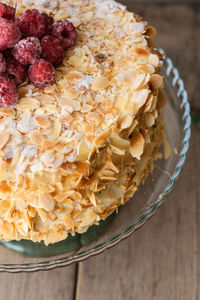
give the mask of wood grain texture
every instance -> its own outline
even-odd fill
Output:
[[[130,300],[200,300],[200,203],[200,181],[199,177],[200,163],[199,157],[200,153],[200,129],[197,125],[193,130],[190,149],[186,164],[182,173],[172,192],[167,198],[166,202],[151,220],[127,240],[118,245],[114,248],[100,255],[80,264],[79,283],[77,293],[77,300],[123,299]],[[172,5],[168,4],[144,5],[134,4],[128,7],[140,14],[158,29],[157,44],[165,49],[166,53],[171,57],[179,69],[187,87],[192,105],[200,107],[199,97],[200,93],[199,75],[200,71],[200,43],[199,39],[200,25],[200,5]]]
[[[12,274],[0,273],[0,299],[13,300],[72,300],[74,296],[75,272],[75,265],[74,265],[67,268],[63,268],[55,270],[36,273],[24,273]]]

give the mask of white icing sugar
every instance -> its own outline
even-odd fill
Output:
[[[85,79],[80,80],[79,85],[78,83],[78,88],[82,88],[83,87],[87,89],[89,89],[89,88],[93,81],[93,76],[89,75],[85,75],[84,78]]]
[[[68,5],[67,8],[67,10],[70,16],[74,16],[79,14],[80,10],[80,7],[73,5]]]
[[[53,162],[55,158],[52,156],[51,157],[49,153],[44,153],[41,157],[40,159],[42,159],[40,160],[46,164],[52,163]]]
[[[42,162],[41,162],[38,160],[34,162],[35,163],[30,166],[30,170],[33,172],[38,172],[44,169],[43,168]]]
[[[56,8],[57,6],[57,1],[53,0],[47,1],[49,0],[25,0],[22,2],[26,5],[30,5],[34,4],[39,6],[43,6],[52,8]]]
[[[26,145],[24,148],[24,149],[21,154],[21,156],[27,157],[28,158],[32,158],[36,156],[37,154],[37,146],[33,145]]]
[[[27,116],[23,116],[25,117],[19,122],[18,121],[17,128],[18,130],[24,133],[27,133],[33,130],[36,126],[36,125],[33,119]]]

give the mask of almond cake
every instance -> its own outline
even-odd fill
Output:
[[[161,111],[165,103],[163,88],[163,80],[160,74],[160,55],[155,49],[151,38],[155,33],[155,29],[142,20],[139,16],[127,11],[125,6],[111,0],[18,0],[14,3],[8,1],[4,3],[15,6],[17,15],[28,9],[35,9],[53,16],[55,21],[66,19],[73,23],[78,32],[78,38],[75,46],[65,51],[64,62],[55,69],[55,83],[40,89],[27,81],[19,86],[19,100],[14,108],[0,107],[0,239],[8,241],[13,240],[27,239],[37,242],[44,241],[46,245],[66,239],[68,234],[83,233],[92,225],[107,217],[132,197],[153,167],[154,160],[161,158],[160,147],[165,137],[162,115]]]

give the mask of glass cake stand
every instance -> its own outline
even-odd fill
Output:
[[[162,159],[155,162],[155,167],[153,173],[149,175],[143,186],[141,185],[138,192],[124,206],[120,208],[118,214],[113,214],[104,221],[101,222],[99,226],[92,226],[86,233],[74,235],[75,237],[69,236],[66,240],[47,247],[42,243],[34,243],[29,241],[11,242],[1,242],[0,247],[0,271],[14,272],[47,270],[62,266],[66,266],[73,263],[76,263],[99,253],[115,245],[128,236],[141,226],[155,213],[158,208],[164,201],[166,195],[170,191],[176,180],[184,163],[189,144],[191,119],[190,116],[190,107],[188,101],[187,92],[185,91],[183,82],[179,75],[178,70],[174,67],[171,59],[166,57],[163,50],[159,49],[164,57],[162,74],[163,73],[165,85],[165,91],[167,98],[167,104],[164,110],[164,117],[167,137],[171,146],[172,152],[170,156],[167,160]]]

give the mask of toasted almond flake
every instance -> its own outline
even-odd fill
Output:
[[[159,59],[158,55],[154,54],[150,54],[148,60],[148,61],[152,66],[157,67],[159,66]]]
[[[87,160],[90,152],[90,150],[87,144],[85,143],[87,142],[81,141],[78,145],[77,149],[77,153],[79,160]]]
[[[31,143],[32,143],[38,146],[42,146],[44,142],[45,138],[40,132],[33,132],[32,134],[31,132],[30,139]]]
[[[11,168],[15,167],[19,159],[20,155],[20,153],[18,149],[15,149],[15,150],[10,166]]]
[[[152,127],[154,125],[155,121],[154,117],[151,113],[147,113],[145,116],[145,125],[148,127]]]
[[[107,77],[103,76],[100,76],[96,78],[92,84],[92,90],[95,91],[99,91],[105,89],[107,86],[108,88],[109,82],[109,81]]]
[[[153,74],[152,76],[151,74],[150,81],[154,89],[159,89],[163,84],[163,77],[158,74]]]
[[[135,52],[137,55],[148,56],[149,56],[149,52],[146,50],[142,48],[135,48]]]
[[[51,95],[45,94],[40,94],[42,95],[38,95],[37,98],[40,102],[42,104],[50,104],[55,102],[55,98]]]
[[[141,89],[143,90],[133,92],[132,97],[129,101],[126,106],[126,112],[130,114],[136,114],[139,110],[145,103],[147,99],[149,94],[149,90],[147,89]]]
[[[154,37],[156,34],[156,29],[152,26],[148,26],[146,29],[146,35],[148,35],[150,37]]]
[[[60,136],[61,128],[61,123],[59,119],[57,119],[53,128],[51,135],[52,139],[54,139],[58,138],[59,134]]]
[[[16,109],[21,111],[28,110],[33,110],[40,106],[39,100],[38,102],[35,98],[31,98],[25,97],[23,99],[22,97],[16,105]]]
[[[44,209],[38,208],[37,211],[43,223],[47,223],[48,219],[46,211]]]
[[[117,97],[115,105],[116,105],[116,107],[122,110],[124,110],[124,107],[125,109],[127,102],[128,104],[129,98],[127,93],[126,95],[120,96]]]
[[[142,84],[144,82],[146,75],[145,73],[140,73],[142,74],[138,74],[134,79],[131,84],[131,88],[134,90],[138,89]]]
[[[5,107],[3,108],[1,108],[0,111],[0,115],[4,116],[5,117],[14,116],[15,114],[15,113],[14,109],[9,108]]]
[[[78,173],[86,177],[90,176],[89,175],[89,166],[87,162],[77,162],[76,164],[76,168],[74,170]]]
[[[124,116],[120,119],[119,124],[121,130],[126,129],[130,127],[133,121],[133,116],[131,115],[126,115]]]
[[[165,134],[166,133],[163,133],[164,145],[164,158],[167,159],[170,157],[171,153],[171,147],[167,138]]]
[[[130,141],[123,139],[113,132],[110,136],[109,138],[110,144],[117,148],[122,149],[127,149],[129,147],[130,143]]]
[[[36,213],[36,209],[33,207],[29,206],[28,208],[28,212],[31,218],[32,216],[32,218],[35,217]]]
[[[52,140],[45,139],[43,143],[45,143],[43,145],[45,150],[47,150],[51,149],[55,147],[57,143],[56,141],[52,141]]]
[[[159,108],[163,108],[166,104],[167,100],[166,99],[165,93],[164,93],[163,89],[159,89],[158,100],[158,106]]]
[[[29,93],[29,89],[26,87],[23,87],[19,88],[19,97],[21,98],[25,96]]]
[[[94,145],[98,147],[100,147],[104,145],[107,140],[108,137],[110,133],[110,131],[106,131],[104,132],[98,136],[94,139]]]
[[[142,134],[138,132],[134,132],[136,133],[133,133],[130,144],[129,150],[131,154],[131,155],[139,160],[140,160],[140,158],[143,152],[144,148],[144,142],[145,144],[144,138]]]
[[[46,128],[45,129],[50,127],[51,124],[47,117],[42,116],[38,115],[40,116],[36,116],[35,120],[38,125],[42,128]]]
[[[51,213],[50,211],[48,215],[51,220],[54,221],[57,219],[57,215],[53,212],[51,210]]]
[[[39,203],[40,207],[47,211],[48,212],[52,211],[54,209],[54,205],[55,205],[53,197],[49,194],[45,193],[41,193],[40,195],[39,193]]]
[[[29,228],[28,228],[27,224],[23,223],[17,223],[16,225],[16,229],[22,236],[26,236],[28,232]]]
[[[68,89],[64,89],[64,95],[70,99],[76,99],[78,95],[77,95],[76,91],[75,91]]]
[[[0,132],[0,149],[1,149],[5,146],[9,139],[10,135],[9,133],[4,132]]]
[[[71,216],[70,215],[68,216],[64,219],[64,224],[68,231],[69,230],[73,227],[73,222]]]
[[[112,145],[110,145],[111,150],[112,148],[113,153],[114,153],[121,156],[121,155],[125,155],[126,149],[121,149]]]
[[[128,137],[136,127],[138,123],[138,121],[136,120],[134,120],[131,126],[128,130]]]
[[[176,154],[177,156],[178,152],[178,151],[176,147],[173,148],[174,154]]]

